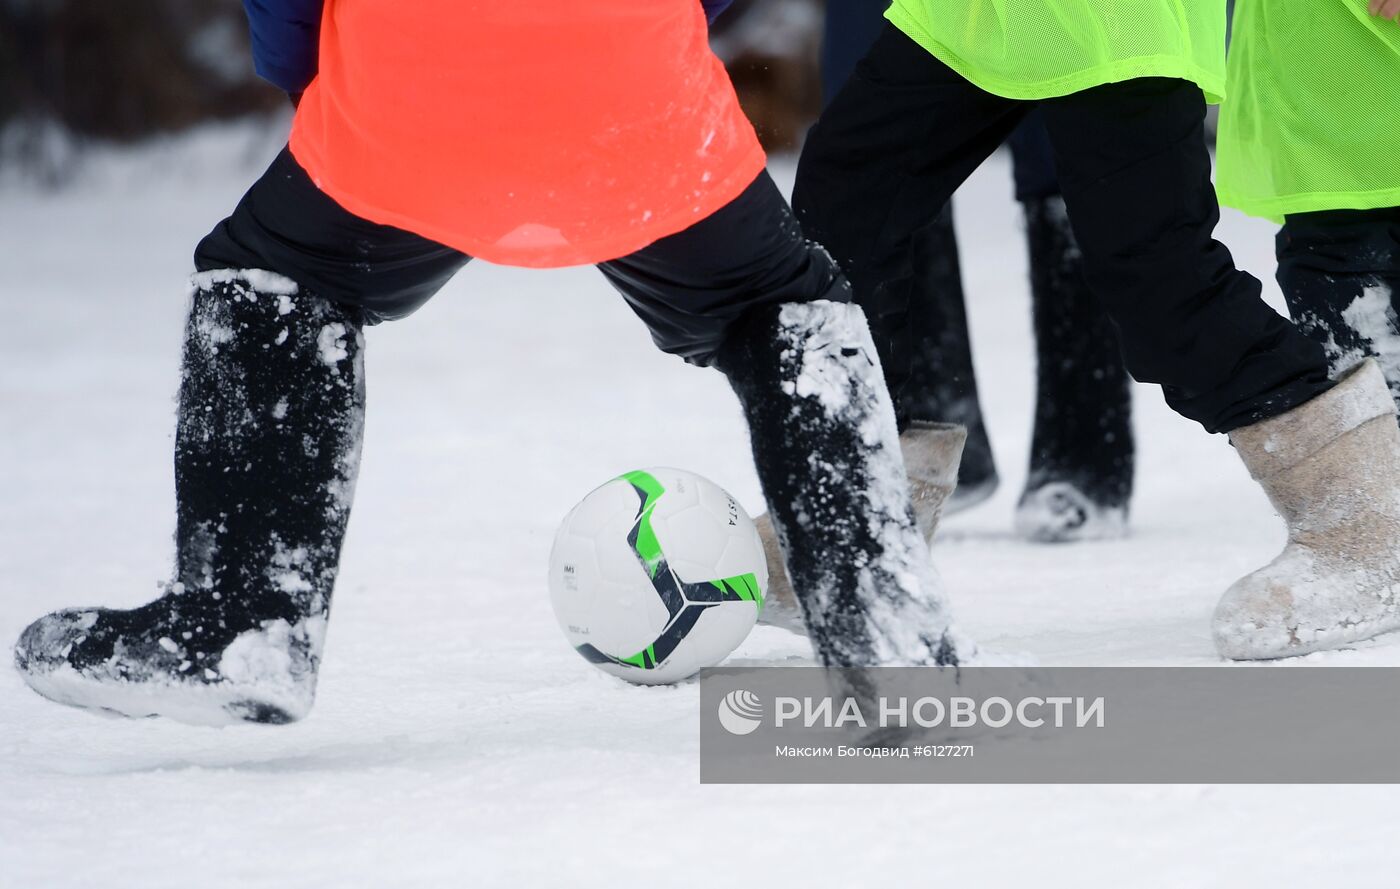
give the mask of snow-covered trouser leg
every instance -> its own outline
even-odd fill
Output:
[[[1335,648],[1400,629],[1400,435],[1395,408],[1381,371],[1369,358],[1330,390],[1285,413],[1230,433],[1231,441],[1286,523],[1290,537],[1282,553],[1271,564],[1239,580],[1225,593],[1214,614],[1213,633],[1219,653],[1234,660],[1278,658]]]
[[[1365,210],[1340,210],[1288,215],[1276,239],[1277,279],[1296,325],[1307,335],[1323,345],[1334,377],[1366,357],[1377,359],[1394,399],[1400,405],[1400,260],[1400,208]]]
[[[1083,280],[1081,255],[1071,230],[1063,198],[1056,196],[1024,200],[1030,258],[1032,303],[1037,355],[1037,391],[1028,477],[1016,511],[1017,533],[1032,540],[1055,542],[1116,537],[1125,532],[1134,471],[1134,443],[1131,418],[1131,380],[1124,365],[1116,333],[1102,308]]]
[[[800,600],[816,654],[822,665],[840,667],[888,665],[955,664],[966,654],[951,631],[948,608],[914,517],[891,403],[862,310],[851,304],[820,300],[759,309],[736,327],[715,361],[735,389],[749,423],[755,460],[790,578]]]
[[[292,281],[267,272],[226,270],[198,274],[186,331],[175,453],[177,515],[175,579],[160,599],[133,610],[69,609],[41,618],[24,632],[16,649],[16,666],[33,689],[57,702],[133,716],[159,715],[198,724],[249,722],[285,723],[305,716],[312,705],[331,597],[358,468],[364,409],[363,339],[358,314],[298,289]]]

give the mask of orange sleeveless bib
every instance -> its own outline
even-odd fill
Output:
[[[369,220],[405,229],[491,262],[540,268],[592,263],[619,257],[687,227],[733,200],[760,172],[766,159],[721,64],[709,49],[707,26],[699,0],[485,0],[328,0],[322,25],[319,75],[305,93],[293,125],[290,150],[320,188],[348,210]]]

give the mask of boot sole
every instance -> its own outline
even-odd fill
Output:
[[[21,675],[30,688],[48,700],[108,717],[142,718],[162,717],[190,725],[221,727],[240,724],[287,724],[303,718],[310,709],[311,700],[296,700],[297,695],[269,693],[266,689],[251,689],[228,683],[161,683],[93,680],[64,665],[55,669],[38,673],[21,671]],[[296,687],[289,682],[288,689]]]

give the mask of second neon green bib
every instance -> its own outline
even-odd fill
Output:
[[[1278,219],[1287,214],[1338,209],[1367,209],[1400,206],[1400,173],[1395,154],[1400,144],[1400,23],[1368,16],[1366,0],[1238,0],[1229,67],[1232,94],[1222,108],[1218,144],[1218,184],[1221,201],[1255,215]]]

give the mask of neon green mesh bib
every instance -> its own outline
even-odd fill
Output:
[[[991,93],[1014,99],[1038,99],[1064,95],[1107,83],[1154,75],[1195,81],[1212,103],[1224,97],[1226,0],[896,0],[887,15],[898,28],[974,84]]]
[[[1218,190],[1221,201],[1252,214],[1277,220],[1286,214],[1332,209],[1367,209],[1400,206],[1400,172],[1396,152],[1400,145],[1400,23],[1369,17],[1366,0],[1238,0],[1229,62],[1230,98],[1223,104],[1218,143]]]

